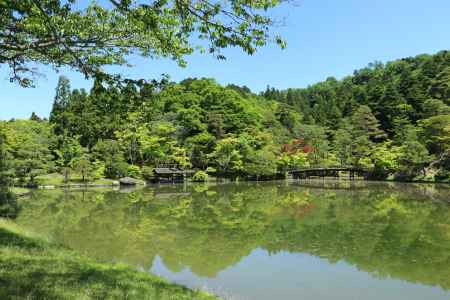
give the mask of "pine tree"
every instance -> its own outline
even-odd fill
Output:
[[[402,144],[405,140],[408,134],[408,127],[412,125],[409,119],[402,117],[398,117],[393,120],[394,141],[398,144]]]
[[[427,149],[423,144],[419,142],[417,131],[418,130],[411,125],[407,125],[405,131],[406,132],[402,146],[402,153],[400,157],[400,161],[403,172],[407,177],[411,177],[415,176],[419,173],[422,173],[425,177],[425,168],[432,160],[434,156],[430,155]]]
[[[439,99],[443,101],[448,105],[450,105],[450,66],[446,68],[436,76],[436,77],[432,82],[431,86],[429,90],[430,95],[434,98]]]
[[[70,101],[71,89],[69,80],[64,76],[60,76],[58,82],[56,89],[56,94],[54,100],[53,106],[51,111],[49,121],[55,125],[55,133],[59,135],[63,133],[66,126],[67,125],[63,114],[68,106]]]
[[[288,89],[286,96],[286,103],[289,105],[294,105],[294,96],[293,91],[292,89]]]
[[[391,82],[387,83],[383,93],[378,103],[376,112],[377,111],[382,127],[386,129],[392,128],[392,123],[394,118],[397,117],[399,105],[406,103],[402,96],[398,91],[395,85]]]
[[[372,113],[371,109],[367,106],[361,105],[356,111],[351,118],[352,124],[358,135],[367,135],[371,141],[378,141],[386,138],[386,133],[380,129],[380,124],[378,120]]]
[[[34,112],[33,111],[31,117],[30,115],[30,120],[34,121],[38,121],[39,122],[43,120]]]

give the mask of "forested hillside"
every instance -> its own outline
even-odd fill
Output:
[[[398,60],[383,64],[378,62],[369,64],[368,67],[355,71],[352,76],[348,76],[339,81],[332,77],[304,89],[290,89],[281,91],[268,87],[263,94],[266,98],[276,100],[293,106],[305,115],[304,122],[318,124],[334,129],[338,129],[340,124],[335,121],[349,116],[361,105],[369,106],[376,118],[380,121],[381,127],[391,137],[395,136],[397,128],[406,123],[416,124],[419,120],[428,118],[435,115],[449,113],[448,108],[450,104],[450,52],[442,51],[434,55],[422,55]]]
[[[59,172],[68,177],[70,173],[82,174],[83,179],[90,178],[148,177],[154,167],[164,164],[176,164],[184,168],[202,170],[212,175],[253,179],[271,178],[284,174],[288,169],[316,166],[354,165],[373,169],[372,177],[381,179],[390,177],[401,180],[427,179],[450,180],[450,52],[443,51],[434,55],[421,55],[384,64],[374,63],[339,81],[332,78],[304,89],[291,89],[280,91],[270,87],[258,96],[247,88],[234,85],[222,86],[212,79],[187,79],[179,83],[165,81],[147,83],[143,81],[120,83],[97,80],[90,92],[71,89],[69,81],[62,76],[57,87],[54,105],[48,122],[34,115],[30,120],[13,120],[1,123],[3,133],[6,137],[0,146],[13,163],[9,172],[19,181],[33,183],[41,174]]]
[[[302,113],[304,124],[315,124],[324,128],[335,155],[341,162],[373,165],[385,175],[388,171],[403,177],[413,177],[421,168],[425,169],[431,162],[435,162],[433,166],[442,169],[438,176],[448,178],[450,133],[450,51],[442,51],[434,55],[425,54],[398,60],[383,64],[378,62],[370,64],[339,81],[332,77],[326,80],[303,89],[278,90],[268,86],[262,97],[284,103]]]

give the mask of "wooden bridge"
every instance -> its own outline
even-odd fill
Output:
[[[366,180],[370,173],[370,169],[365,168],[361,167],[351,166],[337,166],[335,167],[317,167],[289,170],[288,174],[292,175],[294,179],[305,179],[313,177],[321,177],[319,178],[332,177],[337,178],[341,177],[342,173],[346,173],[349,179],[353,180],[357,177],[362,177]]]

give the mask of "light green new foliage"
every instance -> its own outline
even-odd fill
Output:
[[[237,138],[230,136],[219,141],[216,146],[213,152],[208,157],[214,159],[217,165],[219,172],[225,173],[232,172],[239,172],[243,167],[242,156],[238,149],[238,144],[239,142]]]
[[[402,153],[402,147],[396,146],[392,146],[390,142],[385,142],[385,143],[378,145],[375,149],[371,157],[375,167],[379,170],[383,172],[392,173],[399,169],[399,158]]]
[[[309,163],[307,159],[307,154],[302,152],[299,152],[291,156],[291,165],[293,169],[298,169],[305,168],[309,167]]]
[[[249,155],[246,158],[244,164],[244,169],[247,174],[257,179],[261,176],[271,176],[277,172],[277,158],[272,150],[268,147],[266,147],[254,151],[250,151]]]
[[[204,182],[208,181],[208,174],[204,171],[198,171],[193,175],[192,180],[196,182]]]
[[[11,155],[10,164],[14,170],[15,176],[23,183],[34,184],[37,176],[44,174],[47,170],[52,168],[51,160],[52,156],[49,146],[54,138],[51,134],[51,128],[47,122],[26,120],[17,120],[13,122],[5,122],[1,124],[5,137],[4,141],[5,147]]]
[[[88,178],[92,176],[93,170],[93,166],[88,155],[84,155],[80,157],[73,160],[72,160],[71,164],[74,169],[81,175],[82,179],[84,183]]]
[[[127,175],[134,178],[141,178],[142,174],[142,173],[139,167],[138,166],[130,165],[128,168],[127,173],[128,173]]]

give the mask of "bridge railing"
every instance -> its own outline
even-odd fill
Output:
[[[340,166],[317,166],[305,168],[290,169],[286,171],[289,172],[298,172],[317,171],[361,171],[365,172],[370,171],[370,169],[365,167],[348,165],[342,165]]]

